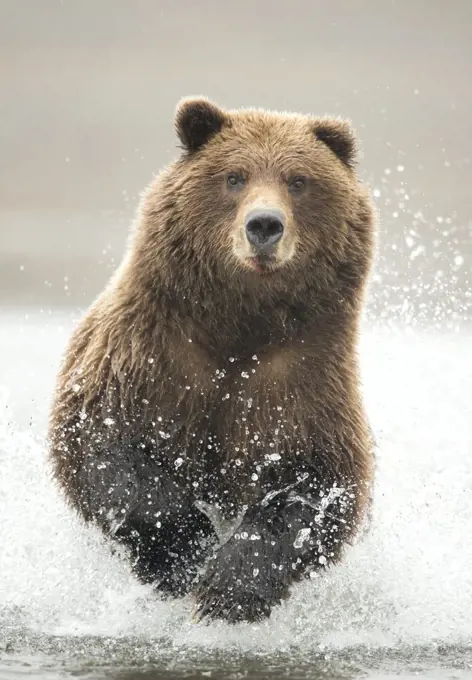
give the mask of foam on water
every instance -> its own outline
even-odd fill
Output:
[[[205,648],[280,651],[286,648],[341,648],[359,645],[394,647],[403,643],[424,645],[439,641],[447,644],[470,645],[472,638],[472,339],[464,335],[438,336],[393,333],[385,330],[367,333],[362,344],[363,371],[367,404],[378,442],[378,467],[373,522],[370,533],[346,554],[345,562],[322,577],[295,587],[290,601],[274,611],[270,620],[258,625],[193,624],[191,620],[192,599],[164,603],[131,577],[126,565],[94,529],[84,526],[66,506],[50,479],[42,439],[7,422],[5,397],[0,410],[0,631],[19,631],[64,636],[138,636],[142,639],[172,639],[172,646]]]

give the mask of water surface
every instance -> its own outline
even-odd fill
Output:
[[[472,337],[465,333],[442,335],[381,329],[365,331],[361,349],[365,396],[378,442],[378,466],[373,523],[369,535],[347,552],[344,562],[323,577],[295,586],[291,600],[275,610],[269,621],[230,627],[221,622],[204,625],[191,622],[192,598],[164,603],[130,576],[127,565],[93,529],[85,527],[66,506],[51,481],[45,459],[44,437],[48,398],[60,353],[72,326],[70,316],[10,314],[0,317],[0,678],[57,678],[77,676],[99,678],[289,678],[406,677],[472,678]]]

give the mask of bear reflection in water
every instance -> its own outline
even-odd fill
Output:
[[[292,583],[337,561],[361,527],[368,510],[373,472],[372,441],[359,390],[357,340],[359,319],[372,256],[374,226],[370,198],[354,174],[355,142],[351,126],[343,120],[251,110],[226,111],[203,98],[181,101],[176,112],[176,130],[182,145],[182,156],[159,175],[144,195],[128,250],[118,270],[73,334],[59,376],[49,431],[50,449],[56,478],[72,506],[128,550],[135,575],[167,596],[194,594],[197,618],[221,618],[229,622],[258,620],[269,615],[272,607],[288,596]]]

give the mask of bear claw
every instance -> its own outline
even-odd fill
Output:
[[[233,593],[224,593],[210,589],[197,594],[197,602],[192,619],[197,623],[204,619],[211,620],[222,620],[233,624],[242,622],[246,622],[250,623],[262,620],[269,617],[271,612],[271,606],[258,595],[251,593],[245,593],[240,595],[236,598]]]

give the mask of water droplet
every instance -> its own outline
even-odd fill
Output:
[[[306,527],[299,530],[296,537],[294,542],[293,545],[296,549],[298,549],[302,548],[303,544],[309,537],[311,533],[311,529],[308,527]]]

